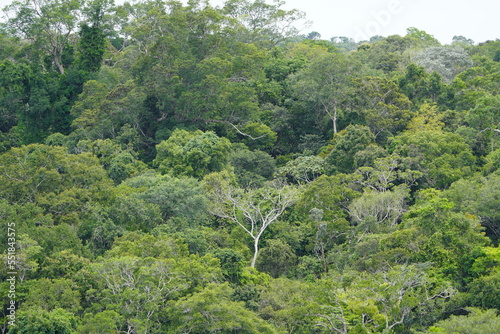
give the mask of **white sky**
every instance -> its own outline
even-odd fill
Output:
[[[500,38],[500,0],[476,0],[472,1],[459,0],[319,0],[286,0],[285,9],[296,8],[305,12],[309,20],[314,22],[311,26],[302,30],[304,34],[314,31],[319,32],[324,40],[336,36],[344,36],[353,38],[357,40],[365,39],[378,34],[385,36],[396,34],[404,36],[408,27],[415,27],[432,35],[445,44],[450,44],[454,35],[462,35],[473,40],[477,43]],[[10,0],[0,0],[0,7],[2,8],[11,2]],[[210,0],[213,5],[221,5],[225,0]]]
[[[357,40],[365,39],[378,34],[385,36],[396,34],[404,36],[408,27],[413,27],[423,30],[437,38],[442,44],[450,44],[454,35],[462,35],[473,40],[477,43],[500,38],[500,0],[476,0],[472,1],[459,0],[320,0],[286,0],[284,8],[289,9],[295,8],[305,12],[307,16],[314,23],[308,28],[304,29],[302,33],[306,34],[312,31],[317,31],[322,35],[322,39],[329,39],[334,36],[343,36],[353,38]],[[209,0],[213,5],[221,5],[225,0]]]
[[[358,40],[360,35],[372,36],[374,32],[380,31],[380,35],[386,36],[394,34],[405,36],[407,27],[415,27],[432,35],[445,44],[450,44],[454,35],[462,35],[477,42],[483,42],[490,39],[494,40],[500,37],[500,0],[477,0],[473,1],[459,0],[322,0],[288,0],[286,5],[305,11],[314,23],[310,30],[318,31],[324,40],[334,36],[345,36],[354,38]]]

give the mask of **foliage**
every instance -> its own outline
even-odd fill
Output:
[[[343,174],[332,176],[321,176],[313,182],[309,183],[301,195],[297,204],[296,208],[300,214],[306,217],[313,212],[313,208],[321,213],[321,219],[326,221],[346,217],[347,213],[346,209],[350,201],[360,194],[348,186],[350,179]]]
[[[457,334],[466,333],[494,333],[500,329],[500,320],[497,314],[497,311],[492,309],[484,311],[474,308],[467,309],[470,313],[465,316],[452,316],[448,319],[436,323],[435,326],[430,327],[428,333],[459,333]]]
[[[332,150],[325,159],[325,163],[327,164],[327,170],[329,174],[342,173],[349,173],[354,171],[354,155],[363,150],[370,144],[374,142],[374,136],[367,126],[351,125],[334,136],[332,143]]]
[[[49,334],[47,333],[69,334],[73,332],[76,327],[76,321],[75,317],[72,313],[60,308],[55,309],[49,312],[43,310],[39,308],[33,308],[20,313],[18,321],[15,326],[8,333],[20,334],[37,333]]]
[[[56,220],[72,222],[84,209],[85,204],[92,200],[105,200],[109,195],[108,190],[111,185],[110,180],[98,162],[96,158],[87,153],[75,155],[66,153],[64,147],[54,147],[38,144],[14,148],[3,154],[1,158],[4,164],[0,169],[0,196],[12,203],[35,203],[44,209],[46,213],[54,215]]]
[[[227,284],[217,286],[210,285],[200,292],[170,304],[168,313],[173,325],[168,333],[176,333],[183,332],[187,330],[194,330],[198,333],[209,333],[213,332],[228,333],[232,333],[237,330],[240,333],[276,333],[275,329],[260,318],[248,310],[244,308],[243,303],[229,300],[232,291]]]
[[[364,230],[364,233],[375,233],[393,228],[398,224],[399,220],[405,211],[405,199],[408,195],[408,189],[404,187],[398,187],[392,191],[388,191],[380,193],[372,191],[367,191],[361,196],[353,200],[349,207],[349,212],[353,221],[359,228]]]
[[[500,220],[496,208],[496,204],[500,195],[500,176],[495,173],[485,177],[477,176],[468,180],[459,180],[451,185],[449,189],[443,194],[457,205],[455,211],[468,212],[475,215],[481,219],[481,223],[486,227],[496,236],[500,236],[500,228],[499,224]]]
[[[17,33],[23,37],[34,41],[35,45],[45,50],[51,57],[58,71],[62,74],[64,73],[63,56],[63,52],[65,48],[70,42],[71,34],[77,26],[77,17],[80,6],[80,1],[76,0],[66,0],[57,3],[45,0],[39,1],[31,1],[27,0],[23,2],[14,2],[5,9],[15,13],[14,17],[10,19],[8,23]]]
[[[216,216],[227,219],[239,225],[253,240],[254,253],[250,267],[255,267],[256,262],[259,251],[259,242],[261,237],[271,224],[277,221],[287,208],[293,205],[297,199],[297,190],[291,187],[275,182],[275,183],[263,188],[252,190],[233,189],[226,180],[217,180],[218,175],[211,175],[210,179],[205,180],[208,184],[211,197],[210,211]]]
[[[421,53],[415,56],[414,61],[425,68],[429,72],[436,72],[440,74],[447,83],[450,83],[456,75],[472,66],[472,62],[463,48],[459,47],[448,48],[446,47],[430,47]]]
[[[307,183],[312,181],[319,176],[324,173],[325,167],[324,159],[320,157],[316,156],[300,156],[295,159],[286,163],[287,164],[279,169],[279,175],[287,176],[299,184],[303,183]]]
[[[114,211],[118,217],[122,217],[121,222],[125,223],[135,216],[137,217],[138,221],[144,221],[144,223],[150,224],[154,221],[149,221],[158,209],[164,221],[174,217],[188,219],[191,224],[197,225],[204,221],[206,216],[207,200],[200,183],[196,179],[187,177],[179,178],[174,178],[167,175],[161,176],[149,173],[125,180],[124,187],[125,191],[129,187],[137,189],[128,196],[123,196],[121,205],[125,211]],[[142,227],[148,231],[151,225]],[[141,214],[146,216],[140,217]]]
[[[229,159],[230,163],[238,179],[238,183],[243,187],[261,187],[266,180],[270,180],[274,175],[276,168],[276,163],[272,156],[265,152],[257,150],[253,151],[250,151],[244,148],[237,148],[230,154]]]
[[[221,138],[212,132],[205,132],[200,131],[190,132],[183,130],[175,130],[168,140],[162,142],[157,145],[157,156],[154,163],[163,174],[170,174],[174,176],[185,175],[200,178],[209,173],[221,171],[226,165],[228,161],[230,142],[225,138]]]
[[[423,173],[422,181],[423,185],[442,189],[449,186],[453,182],[467,176],[471,175],[475,168],[475,163],[476,159],[469,147],[461,136],[447,132],[436,130],[424,130],[416,132],[411,131],[405,132],[395,137],[390,144],[390,153],[396,153],[402,157],[408,158],[408,164],[411,169],[419,171]]]
[[[290,85],[294,95],[303,100],[311,102],[315,105],[315,109],[320,110],[328,115],[332,123],[334,135],[338,132],[338,120],[343,112],[349,108],[353,80],[359,70],[359,64],[340,53],[321,55],[302,71],[295,74],[290,77]]]
[[[20,0],[6,6],[0,30],[0,254],[0,333],[414,333],[497,332],[497,311],[500,300],[499,259],[500,78],[500,41],[475,42],[457,35],[451,45],[441,45],[430,33],[410,27],[405,36],[375,36],[361,43],[340,35],[324,41],[318,32],[297,35],[305,15],[280,1],[229,0],[217,7],[204,0],[174,1],[143,0],[115,5],[112,0]],[[16,302],[16,327],[10,325],[9,299]]]

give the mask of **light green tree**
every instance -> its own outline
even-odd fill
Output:
[[[323,158],[316,156],[300,156],[295,159],[290,161],[284,166],[278,169],[278,174],[283,176],[292,178],[296,183],[301,184],[309,183],[324,173],[325,169],[325,162]]]
[[[225,168],[228,162],[231,144],[228,139],[219,137],[214,132],[203,132],[199,130],[192,132],[184,130],[176,129],[169,138],[168,140],[163,141],[157,145],[157,156],[153,163],[157,166],[159,171],[163,174],[169,174],[175,176],[188,176],[200,178],[207,174],[220,171]]]
[[[236,302],[231,300],[232,290],[226,282],[220,285],[210,284],[204,289],[197,293],[180,299],[174,302],[169,303],[168,314],[171,324],[168,333],[182,333],[191,331],[202,334],[217,333],[231,334],[235,332],[247,334],[274,333],[278,333],[271,325],[246,308],[242,302]]]
[[[471,150],[462,137],[456,134],[437,130],[424,130],[422,131],[406,131],[393,138],[389,146],[389,152],[397,154],[403,158],[408,169],[415,170],[423,173],[420,186],[429,186],[439,188],[444,188],[449,186],[453,182],[459,179],[472,174],[475,168],[475,163],[476,159]]]
[[[469,314],[465,316],[457,316],[453,315],[449,318],[438,322],[427,331],[424,333],[463,334],[472,334],[495,333],[500,331],[500,318],[495,309],[483,310],[476,308],[468,308]]]
[[[393,190],[380,193],[373,191],[365,191],[362,196],[353,200],[349,207],[349,211],[352,222],[356,223],[358,229],[364,234],[375,233],[395,229],[406,209],[405,201],[409,194],[408,187],[397,187]]]
[[[69,334],[73,333],[77,326],[77,319],[74,314],[62,308],[58,308],[48,311],[38,307],[20,311],[16,320],[16,326],[14,326],[9,329],[9,333],[18,334],[31,334],[35,333],[40,334],[49,334],[53,333],[64,334]]]

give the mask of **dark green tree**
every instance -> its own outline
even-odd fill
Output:
[[[342,173],[348,173],[353,172],[355,168],[354,159],[355,154],[365,149],[369,145],[375,143],[375,138],[373,134],[367,126],[353,125],[349,125],[347,128],[335,135],[332,141],[331,150],[325,159],[326,169],[329,174]]]

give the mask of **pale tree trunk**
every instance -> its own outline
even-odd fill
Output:
[[[296,189],[288,187],[277,182],[274,186],[267,189],[261,189],[249,191],[244,191],[223,185],[213,191],[214,200],[210,209],[211,213],[219,217],[229,219],[241,227],[245,232],[251,236],[254,242],[254,252],[250,267],[255,268],[259,250],[259,244],[260,238],[267,228],[280,217],[283,212],[297,201],[298,194]]]
[[[60,73],[60,74],[64,74],[64,68],[60,61],[59,60],[57,56],[54,56],[54,61]]]
[[[333,106],[333,115],[332,113],[327,105],[324,105],[324,109],[326,113],[327,113],[331,120],[332,121],[334,134],[338,133],[337,132],[337,119],[338,111],[336,103]]]
[[[333,128],[334,134],[337,134],[337,107],[335,103],[334,108],[334,112],[332,122],[333,120]]]
[[[61,59],[63,48],[59,46],[53,46],[52,50],[52,54],[54,62],[60,74],[64,74],[65,71],[61,61]]]
[[[254,239],[254,254],[252,259],[251,266],[253,268],[255,268],[257,258],[259,249],[258,242],[259,244],[260,235],[255,238]]]

